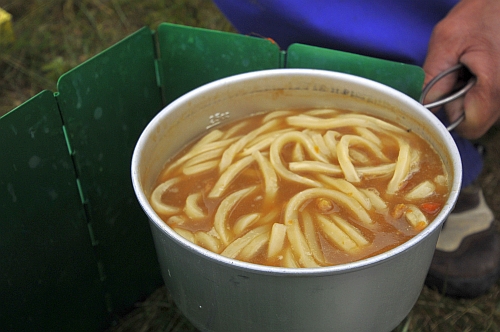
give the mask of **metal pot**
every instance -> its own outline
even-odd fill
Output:
[[[433,114],[415,100],[387,86],[355,76],[319,70],[299,69],[277,69],[243,74],[216,81],[191,91],[170,104],[153,119],[139,138],[132,160],[132,180],[137,197],[149,220],[164,281],[176,304],[187,318],[202,331],[389,331],[398,325],[410,311],[420,294],[435,248],[441,226],[455,204],[461,185],[461,164],[458,151],[449,133]],[[407,242],[385,253],[353,263],[312,269],[291,269],[261,266],[226,258],[197,246],[179,236],[160,219],[149,204],[148,198],[155,180],[166,161],[188,143],[217,124],[247,116],[251,113],[286,108],[309,108],[314,107],[335,107],[370,113],[398,123],[416,132],[431,143],[442,159],[452,182],[449,199],[435,220],[419,234]]]

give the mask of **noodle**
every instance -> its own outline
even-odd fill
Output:
[[[181,179],[177,178],[174,178],[162,183],[156,187],[151,196],[151,204],[154,210],[159,213],[165,215],[170,215],[178,213],[180,210],[180,208],[164,204],[162,200],[162,196],[175,184]]]
[[[323,137],[320,133],[316,132],[306,131],[306,132],[311,138],[313,142],[318,149],[321,154],[322,155],[329,159],[333,158],[332,157],[332,154],[330,150],[327,146],[325,141]]]
[[[248,123],[247,121],[243,121],[228,129],[221,137],[221,139],[225,139],[230,138],[236,133],[243,128],[248,125]]]
[[[226,190],[229,185],[235,178],[237,174],[250,165],[254,160],[254,156],[248,156],[244,158],[233,164],[222,174],[212,190],[209,194],[209,197],[220,197],[225,190]]]
[[[269,160],[262,156],[262,155],[259,151],[255,151],[252,155],[257,162],[264,178],[265,186],[265,200],[269,203],[273,201],[275,197],[278,190],[278,179],[276,173]]]
[[[325,184],[334,188],[353,198],[361,204],[365,210],[370,210],[372,207],[371,202],[368,197],[356,187],[350,183],[343,179],[332,178],[319,174],[318,178],[324,182]]]
[[[195,242],[197,244],[211,251],[216,253],[220,253],[222,246],[219,240],[212,236],[207,233],[199,231],[194,234]]]
[[[238,256],[238,258],[244,260],[248,260],[254,257],[269,241],[269,232],[267,232],[257,236],[248,243],[241,251]]]
[[[270,112],[263,118],[262,122],[264,123],[268,122],[273,119],[279,117],[287,116],[294,113],[292,112],[294,111],[286,110],[279,110],[277,111]]]
[[[324,256],[322,251],[317,237],[317,233],[315,225],[313,220],[310,214],[305,211],[302,214],[302,218],[304,233],[305,237],[313,256],[317,262],[324,263]]]
[[[419,228],[423,228],[428,224],[428,220],[427,219],[420,209],[416,206],[410,203],[407,207],[407,212],[406,210],[405,216],[409,223],[413,225],[413,227]]]
[[[372,189],[360,189],[361,192],[370,200],[371,204],[375,207],[376,211],[381,212],[383,212],[387,210],[387,204],[382,199],[379,194],[379,193]]]
[[[216,168],[218,165],[218,161],[208,161],[202,163],[196,164],[192,166],[188,166],[183,168],[183,174],[188,175],[196,175],[200,173],[203,173]]]
[[[211,150],[210,150],[200,154],[188,160],[184,163],[184,167],[187,167],[195,165],[209,161],[220,157],[225,149],[226,148],[223,147]]]
[[[381,143],[382,145],[381,139],[370,130],[366,128],[362,127],[358,127],[357,126],[356,131],[360,137],[364,138],[380,147]]]
[[[215,215],[214,220],[214,227],[221,239],[225,245],[229,244],[230,236],[226,226],[226,221],[231,209],[242,199],[253,191],[256,187],[250,187],[236,192],[230,195],[222,201]]]
[[[362,167],[356,167],[356,172],[364,178],[375,177],[379,177],[387,175],[389,176],[392,175],[395,169],[396,165],[395,163],[390,163],[392,164],[384,164],[379,166],[375,166],[371,167],[372,166]]]
[[[326,237],[336,245],[348,252],[357,249],[357,244],[339,227],[331,220],[322,215],[318,215],[317,218],[320,226],[323,231]]]
[[[344,135],[337,146],[337,154],[339,162],[341,168],[344,173],[346,179],[350,182],[360,182],[361,180],[357,172],[349,155],[349,148],[351,144],[360,144],[367,147],[381,162],[387,162],[388,158],[384,155],[376,145],[368,140],[359,136],[349,135]]]
[[[285,243],[286,231],[287,227],[283,224],[279,223],[274,223],[272,227],[271,233],[268,245],[268,257],[272,257],[276,256],[280,252],[281,252]]]
[[[202,138],[192,147],[192,151],[196,151],[197,150],[201,147],[213,142],[217,141],[224,137],[224,133],[220,130],[216,129],[206,135]]]
[[[283,135],[277,139],[273,143],[270,148],[270,155],[271,163],[279,175],[288,180],[304,184],[308,186],[318,187],[322,186],[319,182],[306,178],[290,171],[283,165],[280,154],[281,150],[285,144],[292,142],[298,142],[302,144],[310,154],[320,161],[328,162],[325,158],[321,157],[314,149],[314,146],[307,135],[299,132],[290,132]]]
[[[236,258],[243,248],[247,245],[254,239],[258,236],[269,231],[271,225],[264,225],[251,230],[243,236],[236,239],[225,248],[220,254],[229,258]]]
[[[332,175],[339,175],[343,173],[339,166],[317,161],[302,161],[300,162],[293,162],[289,163],[289,170],[293,172],[315,172],[323,174]]]
[[[261,217],[256,223],[256,224],[261,225],[273,223],[279,221],[279,216],[280,212],[281,212],[279,208],[275,208],[271,210],[266,214],[262,216]]]
[[[351,239],[360,247],[365,246],[369,244],[369,242],[362,234],[358,229],[348,222],[338,216],[333,215],[332,218],[335,222],[338,227]]]
[[[188,160],[196,156],[205,152],[220,148],[224,148],[239,138],[231,138],[226,140],[216,141],[210,141],[203,144],[201,142],[192,148],[189,153],[186,154],[175,162],[170,165],[160,176],[161,179],[164,179],[166,175],[170,172],[176,167],[182,164]]]
[[[326,115],[329,116],[339,114],[340,112],[339,110],[331,109],[312,109],[314,110],[310,110],[303,113],[306,114],[314,116],[318,116],[318,115],[322,116]]]
[[[268,130],[277,125],[278,120],[273,120],[266,123],[262,126],[254,130],[241,138],[236,142],[231,145],[224,153],[220,162],[219,167],[219,171],[222,172],[226,170],[232,162],[237,153],[241,151],[245,146],[249,142],[254,139],[260,134]]]
[[[394,174],[388,185],[387,189],[387,193],[392,194],[396,193],[400,189],[403,184],[403,182],[408,175],[410,170],[410,146],[404,140],[399,140],[399,146],[400,146],[398,158],[395,169]]]
[[[174,231],[187,240],[193,243],[195,243],[196,242],[194,234],[191,232],[181,228],[173,228]]]
[[[301,144],[300,143],[296,143],[294,146],[293,152],[292,155],[292,160],[296,162],[305,160],[305,154]],[[289,165],[289,169],[291,164],[291,162]]]
[[[264,135],[262,135],[248,143],[248,144],[243,151],[242,155],[247,155],[251,154],[255,151],[257,150],[259,151],[268,150],[269,147],[276,138],[283,133],[292,131],[292,129],[284,129],[286,130],[281,130],[272,132]]]
[[[187,197],[185,206],[184,211],[189,218],[194,219],[199,219],[206,218],[206,216],[201,207],[197,204],[198,200],[200,200],[202,196],[202,194],[198,192],[190,195]]]
[[[301,267],[295,259],[295,258],[290,247],[285,250],[285,252],[283,260],[283,266],[289,268],[297,268]]]
[[[238,236],[244,233],[244,231],[252,225],[259,219],[260,215],[259,213],[251,213],[253,214],[248,214],[241,217],[236,221],[233,228],[233,232]]]
[[[355,114],[349,114],[349,118],[341,115],[331,119],[326,119],[302,114],[295,116],[291,116],[287,118],[287,122],[291,125],[311,129],[334,129],[344,127],[362,127],[371,128],[378,131],[386,130],[402,134],[405,130],[370,116]]]
[[[311,251],[301,230],[297,219],[290,220],[286,218],[285,223],[287,230],[286,234],[291,244],[291,248],[295,257],[297,257],[298,262],[301,266],[308,267],[317,267],[319,266],[315,261],[312,255]]]
[[[434,194],[436,189],[435,185],[431,182],[427,180],[419,184],[410,191],[405,197],[406,200],[414,200],[426,198]]]
[[[325,197],[330,199],[337,203],[339,203],[346,207],[348,211],[356,216],[356,219],[367,225],[369,225],[373,223],[372,219],[360,203],[353,198],[339,191],[323,188],[311,188],[300,192],[291,198],[286,207],[285,214],[285,222],[289,220],[298,220],[298,212],[300,209],[301,205],[312,199],[320,197]]]
[[[324,135],[324,139],[325,143],[329,149],[332,156],[332,158],[337,158],[337,154],[336,147],[338,142],[337,141],[337,137],[341,137],[341,134],[335,131],[328,130]]]

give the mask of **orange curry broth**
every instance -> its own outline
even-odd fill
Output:
[[[388,205],[388,213],[382,214],[373,210],[368,212],[376,225],[370,229],[356,220],[339,205],[333,201],[333,208],[327,212],[319,210],[314,201],[302,205],[300,209],[306,209],[312,213],[334,213],[345,219],[358,228],[372,244],[355,252],[346,252],[338,248],[325,237],[319,229],[318,236],[324,256],[329,265],[334,265],[351,262],[377,255],[393,248],[407,241],[421,231],[411,226],[402,215],[395,216],[398,204],[405,203],[404,196],[412,187],[426,179],[432,179],[438,174],[446,174],[441,160],[429,143],[412,133],[411,144],[413,148],[417,148],[422,152],[420,170],[412,174],[400,191],[393,195],[384,195],[387,184],[387,178],[375,178],[367,180],[363,179],[361,188],[375,188]],[[203,208],[208,217],[202,220],[185,222],[181,225],[173,225],[193,232],[202,231],[208,232],[213,226],[213,218],[217,208],[223,197],[215,199],[207,198],[208,194],[219,177],[218,169],[193,176],[183,176],[183,180],[161,197],[165,204],[182,207],[185,203],[186,198],[190,193],[203,191]],[[277,208],[281,213],[273,220],[283,223],[283,213],[286,205],[290,198],[297,192],[309,187],[281,179],[278,175],[280,188],[273,204],[263,204],[262,192],[258,191],[243,199],[231,213],[228,222],[229,229],[240,216],[258,211],[264,216],[268,213],[271,208]],[[263,187],[263,178],[255,161],[234,180],[225,192],[228,194],[255,184]],[[436,186],[436,192],[430,197],[414,203],[418,206],[427,204],[434,207],[430,213],[422,209],[430,223],[445,204],[449,193],[448,185],[444,186]],[[383,142],[382,152],[392,160],[398,158],[398,147],[394,140],[388,138],[383,135],[379,135]],[[267,256],[263,250],[249,262],[253,263],[274,266],[279,266],[282,256],[278,255],[271,260],[267,260]],[[264,115],[256,115],[246,119],[251,124],[238,134],[244,134],[256,127]],[[172,177],[183,174],[181,170],[176,170],[173,174],[160,175],[157,185]],[[285,146],[281,155],[285,162],[290,160],[291,146]],[[334,129],[342,134],[353,133],[352,128]],[[192,143],[170,161],[175,160],[184,154],[195,143]],[[217,129],[225,131],[235,123],[229,123]],[[167,224],[168,217],[161,216]],[[252,227],[262,224],[258,221]],[[308,176],[307,172],[300,175]],[[365,151],[368,156],[371,151]]]

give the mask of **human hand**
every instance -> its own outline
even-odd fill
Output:
[[[477,78],[477,82],[464,97],[449,103],[444,106],[451,123],[465,111],[465,119],[456,129],[461,136],[470,139],[476,139],[483,135],[500,117],[500,0],[461,0],[434,29],[429,44],[429,49],[423,68],[426,74],[425,79],[425,84],[441,72],[459,63],[464,64]],[[436,84],[427,95],[425,103],[434,101],[453,90],[458,75],[454,73],[445,77]]]

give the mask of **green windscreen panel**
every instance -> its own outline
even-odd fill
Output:
[[[107,313],[97,266],[78,189],[72,160],[69,154],[56,101],[52,92],[44,91],[0,119],[0,128],[2,147],[0,151],[0,241],[0,295],[2,305],[0,311],[0,326],[3,331],[94,331],[102,327]]]
[[[265,39],[237,34],[163,23],[157,29],[160,64],[160,76],[167,104],[185,93],[204,84],[225,77],[251,71],[280,68],[281,53],[277,45]]]
[[[127,309],[139,299],[148,295],[162,283],[152,238],[147,218],[138,203],[132,188],[130,170],[133,150],[142,130],[162,106],[161,92],[156,80],[154,36],[149,28],[143,28],[62,76],[58,83],[58,100],[81,187],[92,239],[95,248],[110,311],[119,312]]]
[[[311,46],[300,44],[293,44],[287,49],[286,67],[291,68],[304,68],[323,69],[351,74],[373,80],[384,84],[394,88],[406,94],[415,99],[419,98],[421,93],[424,77],[424,73],[421,67],[411,65],[344,52]]]

